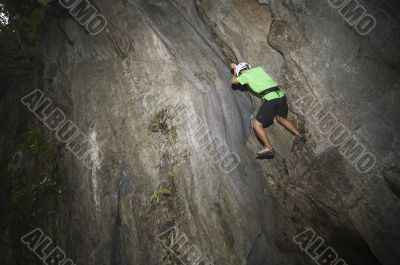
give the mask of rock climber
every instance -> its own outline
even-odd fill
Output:
[[[55,24],[55,26],[58,32],[60,32],[70,45],[74,44],[69,37],[61,25],[61,19],[64,18],[70,18],[71,16],[68,9],[64,8],[57,0],[38,0],[40,3],[47,7],[49,13],[53,20]]]
[[[288,107],[284,90],[270,77],[262,67],[251,68],[251,65],[247,63],[240,63],[237,65],[232,62],[231,67],[233,71],[233,75],[231,79],[232,84],[248,85],[250,89],[260,96],[262,98],[263,102],[256,116],[252,121],[252,127],[261,141],[264,147],[261,151],[257,153],[257,158],[268,157],[273,157],[275,152],[267,134],[264,128],[265,128],[273,124],[275,117],[278,122],[297,137],[303,142],[306,142],[306,138],[301,134],[293,123],[287,119],[288,113]]]

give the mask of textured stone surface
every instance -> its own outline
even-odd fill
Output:
[[[398,50],[394,48],[399,40],[396,14],[389,20],[389,15],[372,4],[364,3],[364,7],[377,18],[377,27],[367,37],[362,37],[346,24],[341,16],[326,3],[316,4],[300,0],[295,7],[284,0],[282,3],[273,2],[272,9],[276,19],[272,26],[271,33],[268,38],[270,44],[284,54],[286,63],[282,75],[292,101],[302,93],[312,93],[345,127],[354,132],[356,136],[377,159],[375,167],[366,174],[359,174],[338,152],[342,147],[336,149],[327,141],[327,137],[316,130],[316,126],[306,119],[305,126],[315,146],[308,152],[306,148],[288,159],[289,181],[293,181],[308,197],[341,215],[343,220],[347,220],[352,224],[342,225],[338,230],[354,229],[363,239],[377,259],[383,264],[397,264],[399,260],[398,247],[399,230],[395,228],[399,223],[399,199],[391,187],[395,187],[393,179],[389,177],[385,180],[381,174],[388,168],[398,167],[398,136],[395,132],[400,117],[393,106],[399,101],[398,84],[399,61]],[[303,158],[313,156],[309,163]],[[351,239],[348,250],[355,241]],[[346,260],[350,263],[351,255]],[[383,32],[393,32],[388,35]],[[288,12],[293,15],[287,17]]]
[[[377,17],[378,27],[367,37],[360,37],[326,1],[263,1],[233,0],[159,1],[130,0],[126,1],[96,1],[96,5],[109,22],[108,30],[96,37],[89,35],[76,22],[69,20],[63,24],[75,45],[70,47],[55,31],[49,36],[44,57],[44,69],[29,87],[10,84],[2,100],[2,146],[6,146],[7,140],[19,135],[25,121],[35,119],[19,102],[19,98],[34,88],[41,88],[94,143],[105,154],[100,169],[89,170],[63,147],[62,163],[66,187],[65,197],[57,215],[50,221],[43,217],[32,224],[63,234],[57,242],[77,264],[168,264],[163,258],[162,246],[156,239],[157,234],[174,225],[186,233],[192,244],[196,244],[206,257],[212,257],[215,264],[315,264],[312,260],[293,243],[292,238],[310,226],[349,264],[399,264],[399,227],[400,222],[399,191],[398,112],[399,92],[398,19],[393,11],[384,12],[397,5],[393,2],[371,2],[366,8]],[[261,147],[250,130],[251,113],[261,102],[240,89],[231,89],[228,62],[237,60],[264,66],[287,91],[291,111],[289,115],[308,136],[308,144],[301,144],[277,124],[267,129],[279,154],[275,159],[256,161],[253,154]],[[294,103],[304,94],[311,94],[364,144],[377,158],[377,165],[366,174],[358,172],[318,128]],[[219,166],[223,153],[211,157],[204,143],[204,134],[192,132],[207,127],[210,135],[225,144],[240,157],[240,166],[228,174]],[[21,248],[18,237],[35,227],[28,225],[3,232],[3,238],[15,242],[16,247],[7,248],[6,264],[18,264],[15,255]],[[183,116],[175,111],[183,102],[195,115],[191,123],[180,122]],[[169,188],[171,196],[162,196],[159,204],[151,203],[151,194],[160,186]],[[5,122],[11,114],[19,123]],[[49,132],[50,141],[58,142]],[[33,259],[25,251],[24,258]]]

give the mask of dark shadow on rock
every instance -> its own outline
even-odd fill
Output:
[[[259,160],[271,160],[275,158],[275,156],[256,156],[256,159]]]
[[[116,204],[117,209],[116,214],[112,237],[111,256],[111,260],[110,265],[123,265],[127,264],[126,256],[126,248],[124,238],[124,227],[122,223],[121,216],[121,208],[120,204],[121,200],[121,196],[125,196],[133,194],[133,187],[128,169],[124,168],[121,172],[118,180],[117,187],[117,206]]]
[[[399,198],[400,198],[400,169],[397,167],[393,167],[385,169],[384,168],[383,173],[384,179],[386,182],[390,190]]]

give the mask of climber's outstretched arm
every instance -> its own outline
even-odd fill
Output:
[[[231,79],[231,83],[234,85],[235,85],[239,84],[238,79],[237,81],[236,77],[234,73]]]
[[[230,65],[232,70],[233,70],[233,74],[231,78],[231,83],[235,85],[239,83],[236,77],[236,69],[237,65],[233,63]]]

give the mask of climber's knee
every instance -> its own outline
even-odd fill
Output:
[[[262,123],[261,123],[255,119],[253,119],[252,126],[254,129],[259,128],[263,128],[263,127]]]
[[[280,116],[276,116],[276,119],[279,123],[283,123],[286,119],[286,118]]]

